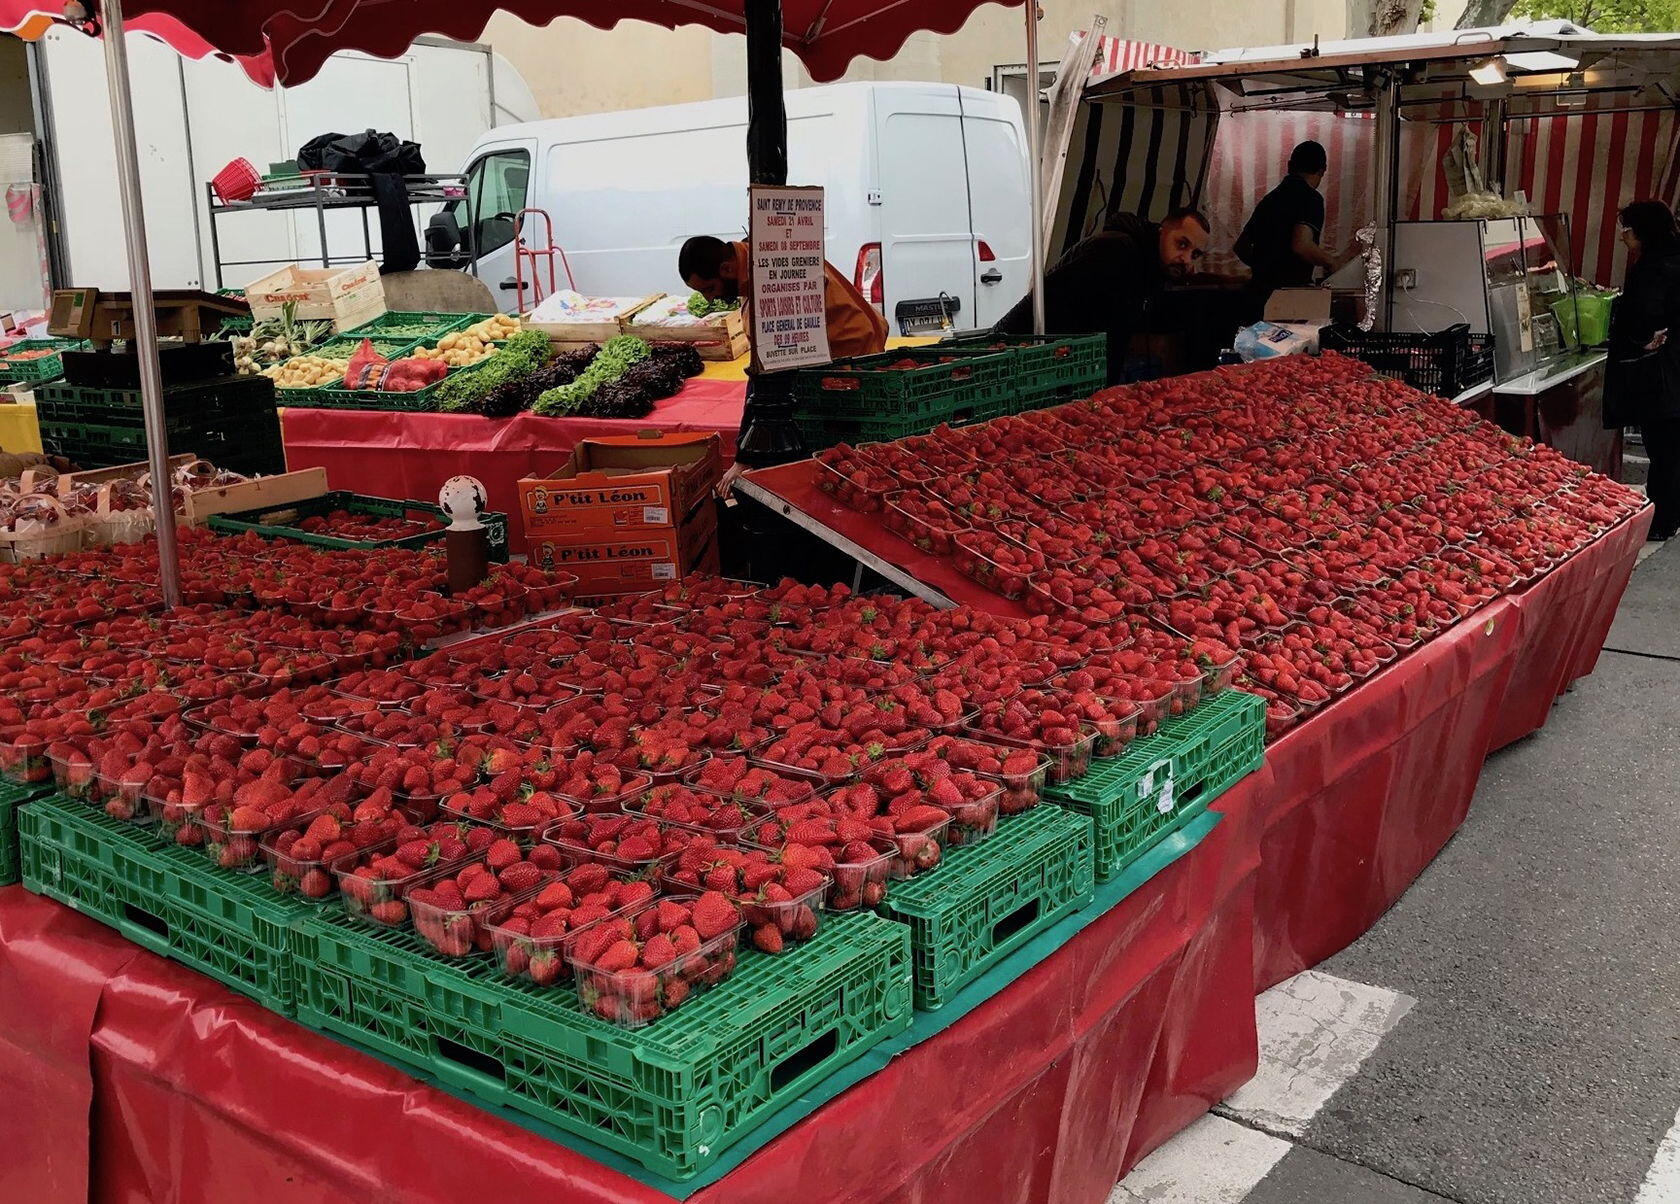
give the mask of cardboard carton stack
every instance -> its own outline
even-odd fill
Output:
[[[548,477],[521,479],[518,487],[531,561],[539,566],[560,568],[579,575],[578,597],[595,597],[647,591],[695,572],[718,571],[717,513],[711,494],[723,468],[717,434],[644,432],[638,435],[582,439],[566,463]]]

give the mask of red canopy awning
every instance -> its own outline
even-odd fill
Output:
[[[416,38],[429,34],[470,41],[478,39],[492,15],[500,9],[536,26],[569,16],[606,30],[622,20],[639,20],[669,28],[697,24],[725,33],[745,32],[744,0],[464,0],[126,0],[122,9],[132,29],[152,31],[191,56],[197,46],[238,58],[249,76],[260,81],[294,86],[313,77],[333,52],[352,49],[381,57],[399,56]],[[816,81],[836,80],[856,57],[891,58],[915,32],[955,33],[986,0],[783,0],[784,45],[801,59]],[[21,30],[36,24],[31,18],[59,16],[63,6],[50,0],[0,0],[0,30]],[[170,34],[159,31],[149,17],[167,18]],[[1016,6],[1021,0],[992,0]]]

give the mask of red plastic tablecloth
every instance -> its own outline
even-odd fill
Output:
[[[485,484],[491,509],[513,513],[519,510],[515,483],[522,477],[554,470],[582,439],[654,429],[669,431],[717,431],[723,438],[726,461],[733,461],[734,443],[744,404],[745,383],[696,377],[644,419],[542,418],[527,412],[502,420],[468,415],[285,408],[281,417],[287,468],[325,467],[332,488],[388,497],[432,500],[446,479],[463,474],[475,476]],[[509,534],[513,551],[525,549],[522,523],[512,517]]]
[[[1226,818],[1203,842],[992,1000],[807,1118],[694,1199],[733,1203],[872,1199],[1097,1201],[1132,1163],[1246,1079],[1254,1066],[1253,993],[1351,942],[1398,897],[1461,823],[1487,748],[1543,714],[1570,679],[1589,669],[1608,614],[1593,609],[1618,600],[1649,521],[1648,511],[1586,549],[1529,592],[1498,601],[1331,705],[1270,749],[1267,766],[1215,802]],[[0,1198],[47,1202],[132,1199],[317,1201],[432,1200],[549,1195],[572,1202],[663,1198],[625,1177],[284,1020],[56,905],[11,887],[0,891],[0,1098],[29,1104],[0,1108]]]

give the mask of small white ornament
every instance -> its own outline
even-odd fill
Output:
[[[475,478],[463,475],[453,477],[446,481],[439,491],[439,505],[451,519],[449,530],[461,531],[480,530],[484,526],[478,519],[487,501],[484,486]]]

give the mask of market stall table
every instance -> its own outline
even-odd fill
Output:
[[[1589,663],[1648,526],[1648,509],[1604,534],[1528,590],[1497,599],[1272,744],[1266,766],[1214,802],[1224,819],[1195,846],[990,1000],[801,1121],[691,1198],[728,1202],[906,1196],[932,1201],[995,1197],[1000,1166],[1013,1168],[1010,1197],[1048,1201],[1100,1199],[1128,1166],[1247,1079],[1255,1063],[1252,994],[1346,945],[1386,910],[1464,819],[1484,755],[1513,717],[1539,714]],[[0,1084],[34,1106],[5,1112],[0,1137],[44,1157],[14,1160],[2,1174],[9,1193],[45,1201],[160,1196],[192,1184],[198,1199],[230,1198],[260,1181],[275,1199],[365,1199],[370,1189],[440,1202],[470,1192],[559,1192],[578,1200],[655,1200],[669,1197],[622,1173],[280,1018],[56,905],[12,887],[0,892],[0,979],[23,987],[0,994]],[[412,1129],[403,1143],[385,1140],[396,1117]]]

